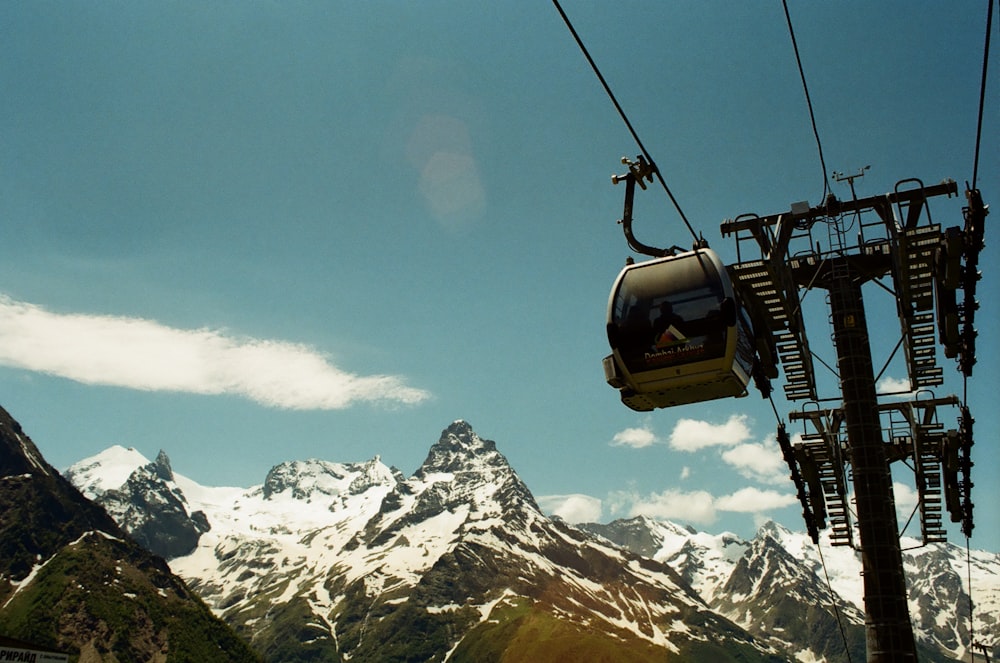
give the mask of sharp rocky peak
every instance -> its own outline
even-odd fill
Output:
[[[452,473],[469,470],[482,465],[510,468],[507,460],[497,451],[495,442],[481,438],[476,434],[470,424],[462,420],[457,420],[443,431],[438,442],[432,446],[425,461],[418,470],[416,476],[421,477],[436,473]]]
[[[161,449],[158,454],[155,460],[151,465],[150,469],[155,473],[155,475],[164,481],[174,481],[174,474],[172,470],[170,460],[165,451]]]
[[[500,504],[507,508],[515,504],[526,505],[538,512],[538,507],[530,491],[517,474],[503,454],[498,451],[494,441],[481,438],[465,420],[457,420],[442,432],[439,441],[432,446],[425,461],[412,477],[418,483],[428,483],[436,487],[428,493],[438,493],[442,495],[442,500],[453,507],[457,504],[485,502],[475,507],[489,511],[488,503]]]
[[[151,490],[154,485],[164,484],[163,490],[179,492],[178,488],[174,484],[175,478],[169,457],[164,451],[160,450],[155,460],[133,470],[124,484],[112,490],[137,493]]]
[[[503,515],[507,525],[516,520],[528,520],[541,513],[530,491],[492,441],[480,438],[467,422],[458,420],[443,431],[438,442],[432,446],[425,461],[410,479],[400,482],[382,501],[379,514],[369,522],[361,537],[367,542],[385,539],[401,528],[418,524],[447,512],[454,514],[466,513],[468,521],[477,521]]]
[[[757,536],[761,541],[772,540],[774,544],[783,547],[785,542],[792,534],[789,530],[772,520],[769,520],[758,529]]]
[[[162,449],[153,461],[137,467],[120,486],[104,491],[91,492],[95,499],[146,549],[167,559],[186,555],[195,548],[202,533],[212,529],[203,511],[189,512],[189,504],[182,490],[175,482],[175,478],[168,455]]]

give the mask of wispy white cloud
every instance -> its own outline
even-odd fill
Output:
[[[714,446],[733,446],[751,438],[751,433],[747,423],[747,415],[733,415],[723,424],[714,424],[705,421],[690,419],[680,419],[671,433],[668,442],[670,447],[675,450],[691,452]]]
[[[602,516],[602,500],[583,494],[569,494],[567,495],[555,495],[541,496],[536,498],[539,506],[545,513],[559,517],[571,524],[591,522],[599,522]]]
[[[388,375],[363,376],[344,371],[331,364],[325,356],[307,345],[274,340],[237,337],[213,329],[175,329],[147,319],[96,315],[52,313],[41,307],[0,296],[0,365],[49,374],[87,384],[117,386],[139,390],[238,395],[270,407],[289,409],[343,409],[361,401],[395,404],[417,404],[429,398],[429,392],[407,386],[401,377]]]
[[[714,424],[707,421],[683,418],[678,420],[666,441],[657,435],[648,421],[639,426],[625,429],[615,434],[611,441],[611,446],[625,446],[633,448],[643,448],[664,442],[675,451],[695,452],[712,447],[732,447],[751,438],[747,415],[732,415],[724,424]]]

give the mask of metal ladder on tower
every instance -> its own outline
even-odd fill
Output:
[[[750,294],[744,300],[750,302],[759,302],[762,309],[754,319],[766,322],[786,380],[783,387],[787,400],[816,399],[815,377],[812,359],[804,331],[797,289],[793,284],[781,283],[784,272],[774,269],[766,260],[754,260],[735,264],[729,267],[731,277],[738,287]]]
[[[942,452],[945,435],[942,423],[923,423],[914,425],[914,433],[912,437],[915,477],[919,499],[921,530],[924,543],[943,542],[947,540],[947,534],[942,524],[943,494],[941,466]]]
[[[958,403],[954,396],[942,398],[931,398],[904,403],[893,403],[880,406],[880,410],[888,414],[888,433],[891,444],[891,454],[897,459],[912,457],[915,486],[918,494],[918,505],[922,538],[924,544],[947,541],[947,534],[942,524],[943,510],[954,511],[959,497],[958,469],[960,434],[954,430],[946,432],[942,424],[937,422],[935,413],[937,405]]]
[[[943,384],[943,370],[936,362],[936,329],[934,307],[934,267],[935,253],[940,241],[940,225],[925,225],[906,228],[900,231],[897,237],[899,246],[896,283],[900,318],[904,336],[905,357],[912,390]]]
[[[840,429],[843,422],[843,411],[839,409],[820,409],[805,408],[790,413],[791,420],[803,420],[814,432],[804,433],[792,449],[796,466],[792,473],[801,477],[801,484],[797,483],[803,508],[815,517],[814,523],[818,529],[826,529],[826,519],[829,518],[831,546],[853,546],[853,526],[847,487],[848,483],[847,465],[844,453],[844,436]]]
[[[840,435],[831,433],[825,441],[828,450],[835,456],[831,459],[830,468],[824,486],[828,499],[831,527],[831,545],[849,545],[853,546],[853,537],[847,493],[846,465],[842,451]],[[852,276],[846,258],[846,245],[842,225],[838,224],[828,224],[828,238],[831,258],[831,280],[848,279]],[[844,357],[863,351],[859,348],[850,347],[845,349],[838,348],[838,354]],[[831,293],[827,292],[827,308],[832,311],[830,299]],[[830,322],[831,330],[836,329],[831,316]],[[832,336],[831,340],[836,347],[836,338]]]
[[[808,498],[818,525],[821,529],[825,527],[825,520],[829,518],[831,546],[853,546],[853,539],[843,463],[841,457],[839,436],[835,434],[811,433],[802,436],[802,442],[795,444],[795,452],[808,492]]]

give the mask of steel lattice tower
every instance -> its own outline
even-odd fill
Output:
[[[862,284],[886,276],[892,277],[910,386],[914,391],[940,385],[943,371],[936,364],[936,330],[947,357],[957,357],[960,369],[968,377],[975,362],[974,292],[986,210],[977,191],[966,191],[965,227],[942,230],[931,222],[927,201],[929,197],[958,193],[954,180],[925,188],[918,180],[903,180],[887,195],[841,202],[831,195],[819,208],[797,203],[790,211],[765,217],[746,215],[722,223],[722,236],[735,235],[738,261],[727,268],[755,324],[759,364],[754,381],[765,395],[770,395],[770,381],[782,366],[786,399],[808,401],[816,406],[789,415],[816,428],[794,445],[780,423],[777,437],[796,485],[806,525],[815,542],[830,517],[832,545],[849,545],[859,549],[863,570],[868,662],[916,661],[916,648],[909,614],[890,463],[910,457],[916,470],[924,543],[946,540],[940,522],[942,502],[967,535],[973,528],[969,452],[972,446],[971,417],[963,406],[958,430],[943,431],[935,421],[937,405],[957,405],[956,397],[881,404],[877,395]],[[798,290],[805,288],[826,290],[837,360],[840,396],[838,408],[820,409],[813,363]],[[858,543],[855,538],[845,485],[853,481]],[[903,411],[903,428],[883,428],[882,416]],[[753,242],[756,256],[743,260],[743,242]],[[849,219],[857,240],[847,238],[844,220]],[[965,300],[958,304],[957,290],[965,290]],[[863,215],[873,213],[876,221],[865,222]]]

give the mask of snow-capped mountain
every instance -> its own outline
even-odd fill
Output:
[[[260,660],[258,656],[232,629],[214,616],[161,559],[136,543],[102,508],[86,498],[48,463],[18,423],[0,407],[0,635],[68,654],[75,661],[134,661],[207,660],[238,663]],[[18,658],[16,651],[4,648],[4,660],[36,660],[33,655]]]
[[[177,474],[160,486],[184,501],[186,513],[204,512],[208,525],[191,553],[171,558],[170,565],[213,609],[271,660],[391,661],[396,660],[497,660],[505,654],[516,660],[603,660],[649,660],[787,660],[708,607],[669,566],[640,556],[546,517],[493,442],[480,438],[466,422],[457,421],[444,431],[419,469],[408,479],[376,458],[365,463],[341,464],[314,460],[284,463],[271,470],[263,484],[249,489],[200,487]],[[99,478],[100,456],[82,461],[67,472],[100,500],[117,492]],[[107,453],[108,463],[129,456],[117,449]],[[140,464],[126,482],[137,472],[147,475],[148,462]]]
[[[120,506],[121,495],[136,494],[133,506],[180,503],[190,522],[204,514],[193,551],[171,556],[170,565],[218,613],[272,660],[295,661],[315,656],[323,660],[498,660],[504,653],[520,660],[602,660],[603,650],[630,660],[761,660],[838,661],[865,659],[860,563],[852,549],[823,547],[822,559],[808,537],[769,523],[749,542],[727,533],[714,535],[644,518],[576,528],[546,517],[493,442],[482,439],[461,420],[445,430],[419,469],[409,479],[377,458],[358,464],[313,460],[282,463],[271,470],[261,485],[250,488],[206,488],[170,471],[165,453],[153,462],[118,446],[75,465],[66,472],[81,490],[110,505],[125,530],[154,523],[162,516]],[[969,649],[965,550],[941,544],[906,552],[914,624],[921,640],[921,660],[954,661]],[[998,641],[1000,555],[971,551],[977,641]],[[167,509],[168,522],[179,522],[178,509]]]
[[[793,532],[772,522],[763,526],[752,541],[744,541],[729,533],[714,535],[640,517],[603,524],[587,524],[580,527],[667,564],[684,577],[711,607],[773,645],[794,650],[795,642],[809,641],[811,653],[802,652],[799,660],[809,660],[810,654],[836,660],[846,638],[852,661],[865,659],[863,586],[859,553],[848,547],[830,547],[828,540],[821,540],[821,551],[806,534]],[[970,652],[969,581],[971,576],[975,641],[989,644],[991,657],[996,658],[1000,637],[1000,554],[965,549],[946,543],[923,546],[915,539],[904,538],[901,542],[909,587],[910,613],[923,660],[964,660]],[[800,630],[805,623],[811,625],[808,635]]]
[[[644,517],[638,517],[628,520],[616,520],[609,524],[587,523],[580,527],[640,554],[668,564],[673,568],[710,604],[718,591],[730,576],[737,562],[746,552],[750,544],[730,533],[715,535],[698,531],[669,522],[657,521]]]
[[[184,494],[177,485],[167,454],[161,451],[154,462],[144,462],[125,474],[133,462],[146,460],[137,451],[117,446],[87,462],[78,464],[65,473],[74,484],[85,486],[85,496],[99,501],[118,523],[128,523],[127,531],[146,549],[166,558],[178,557],[193,551],[201,534],[210,528],[204,512],[199,510],[189,512]],[[108,472],[99,471],[107,465]],[[116,484],[123,475],[124,481]]]

